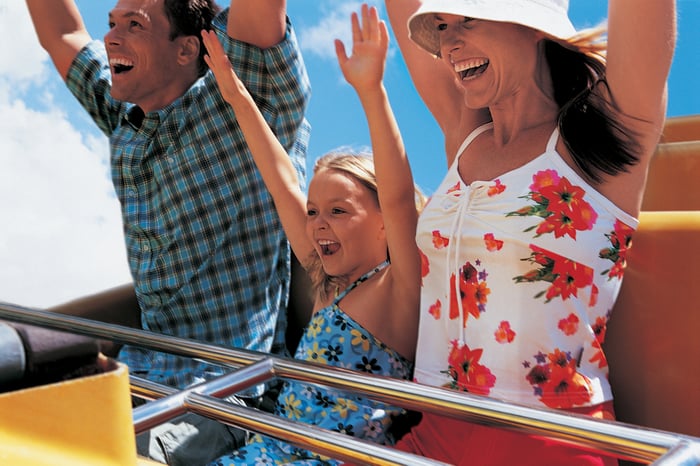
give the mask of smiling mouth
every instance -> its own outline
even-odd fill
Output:
[[[483,74],[486,69],[489,65],[489,61],[486,59],[474,59],[467,61],[458,63],[454,65],[454,69],[459,75],[462,80],[469,79],[477,76]]]
[[[329,240],[319,240],[318,243],[320,247],[322,255],[327,256],[332,255],[337,252],[340,248],[340,244]]]
[[[114,74],[118,74],[130,71],[134,66],[133,62],[125,59],[117,58],[113,58],[115,59],[110,59],[110,63],[112,70]]]

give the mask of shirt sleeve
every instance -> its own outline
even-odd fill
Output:
[[[66,83],[68,88],[95,122],[103,133],[109,136],[114,132],[123,117],[127,107],[124,103],[113,99],[110,94],[111,88],[111,74],[104,45],[101,41],[95,40],[86,45],[76,56],[68,72]]]

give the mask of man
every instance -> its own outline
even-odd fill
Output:
[[[92,40],[73,0],[26,0],[38,37],[72,92],[110,140],[112,177],[121,205],[128,259],[141,312],[140,321],[145,330],[229,346],[267,352],[283,352],[286,323],[285,306],[289,294],[290,252],[273,204],[246,146],[230,106],[221,97],[214,78],[202,60],[205,51],[199,36],[201,29],[215,29],[231,61],[256,100],[268,123],[286,148],[303,181],[309,128],[303,116],[311,89],[291,26],[286,19],[286,0],[231,0],[230,8],[221,12],[213,0],[119,0],[109,15],[109,29],[102,42]],[[221,367],[126,345],[118,355],[134,374],[156,382],[182,388],[225,372]],[[163,447],[162,458],[152,452],[150,456],[175,464],[195,464],[206,459],[187,456],[178,461],[177,445],[187,441],[190,452],[195,442],[181,431],[151,441],[151,446]],[[224,431],[221,450],[212,445],[217,434],[208,434],[200,424],[185,432],[198,432],[210,458],[235,446]]]

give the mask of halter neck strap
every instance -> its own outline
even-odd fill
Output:
[[[361,276],[347,287],[343,291],[336,295],[333,304],[335,305],[347,295],[351,291],[364,281],[366,281],[374,275],[388,266],[390,262],[386,260]]]

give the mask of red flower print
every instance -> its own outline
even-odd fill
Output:
[[[632,236],[635,230],[616,219],[614,227],[614,231],[606,235],[611,244],[610,247],[601,249],[598,256],[603,259],[607,259],[613,262],[613,266],[609,269],[602,272],[603,275],[608,275],[608,279],[611,280],[614,278],[622,279],[626,265],[626,259],[627,253],[632,243]]]
[[[521,275],[513,278],[516,283],[544,281],[551,284],[546,290],[535,294],[536,299],[545,294],[546,303],[559,296],[564,300],[568,299],[572,296],[578,297],[578,290],[593,285],[593,269],[577,262],[531,244],[531,255],[523,260],[531,263],[537,267]]]
[[[577,289],[587,287],[593,283],[593,269],[574,261],[559,256],[555,261],[552,272],[556,276],[547,294],[547,299],[550,300],[554,297],[560,295],[564,301],[571,296],[577,296]],[[556,292],[552,292],[550,297],[550,291],[556,290]]]
[[[550,377],[547,383],[542,385],[542,395],[540,399],[547,407],[558,409],[565,409],[584,404],[591,399],[592,391],[592,387],[590,381],[585,377],[577,372],[575,368],[576,361],[572,360],[564,367],[556,365],[552,366]]]
[[[445,247],[449,244],[449,239],[450,238],[444,237],[440,234],[439,230],[434,230],[432,233],[433,240],[433,244],[436,249],[441,249]]]
[[[506,186],[502,184],[501,183],[500,179],[496,179],[492,185],[488,187],[487,194],[490,198],[501,193],[506,189]]]
[[[589,307],[594,307],[597,303],[598,298],[599,294],[599,290],[597,286],[594,284],[592,284],[590,297],[589,302]]]
[[[555,170],[551,169],[543,170],[532,175],[533,182],[530,186],[530,191],[539,191],[543,188],[559,184],[560,178],[558,174]]]
[[[584,198],[586,193],[581,187],[573,185],[567,178],[561,177],[553,170],[544,170],[533,175],[533,182],[530,186],[530,193],[524,198],[532,200],[535,205],[530,205],[508,213],[507,216],[535,216],[543,218],[542,222],[525,230],[529,231],[535,229],[536,236],[553,233],[557,239],[566,235],[576,240],[577,231],[590,230],[594,225],[598,215]]]
[[[428,257],[419,249],[419,253],[421,264],[421,279],[428,275],[428,274],[430,270],[430,265]]]
[[[441,314],[441,302],[438,298],[438,300],[430,306],[428,311],[436,320],[440,318]]]
[[[555,348],[553,353],[549,353],[545,359],[538,355],[534,358],[537,363],[530,370],[526,376],[527,381],[535,388],[535,393],[543,404],[549,408],[564,409],[582,405],[591,400],[592,386],[588,379],[576,371],[577,361],[567,353]]]
[[[589,229],[589,226],[582,222],[578,221],[570,216],[568,212],[564,211],[553,211],[546,219],[537,226],[536,233],[537,237],[543,234],[553,233],[556,239],[566,235],[567,235],[576,240],[576,231],[585,230]]]
[[[496,240],[493,233],[486,233],[483,238],[486,246],[487,250],[491,252],[496,251],[501,249],[504,244],[502,240]]]
[[[537,364],[530,370],[526,377],[529,383],[534,386],[538,386],[548,381],[550,377],[550,369],[548,365]]]
[[[588,361],[592,363],[598,362],[598,368],[602,368],[607,367],[607,360],[604,353],[602,349],[601,342],[597,340],[592,343],[592,348],[595,350],[593,356]]]
[[[448,370],[443,372],[450,375],[453,381],[449,384],[449,388],[482,395],[488,395],[491,389],[495,384],[496,378],[487,367],[479,363],[483,350],[479,349],[471,350],[466,344],[461,345],[455,340],[451,342],[452,348],[448,357]]]
[[[533,175],[533,182],[529,187],[533,198],[538,204],[542,200],[539,192],[544,188],[559,185],[560,179],[558,173],[554,170],[549,169],[538,172]]]
[[[596,337],[596,341],[600,343],[600,344],[604,343],[607,328],[607,324],[608,318],[598,316],[592,328]]]
[[[573,335],[578,330],[579,318],[575,314],[571,313],[566,319],[561,319],[558,324],[558,328],[566,335]]]
[[[458,182],[447,190],[447,194],[450,194],[459,190],[460,188],[460,183],[458,180]]]
[[[496,341],[501,344],[505,343],[509,343],[513,341],[516,335],[516,333],[512,330],[508,321],[502,321],[494,334]]]
[[[450,300],[449,317],[452,321],[460,316],[460,312],[458,299],[460,299],[463,312],[463,324],[465,328],[470,314],[477,319],[485,307],[490,290],[485,281],[478,281],[479,274],[475,267],[468,261],[459,271],[459,289],[457,286],[457,277],[453,274],[450,278]]]

